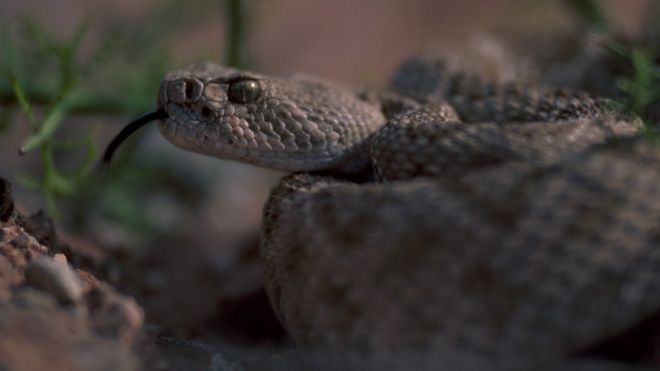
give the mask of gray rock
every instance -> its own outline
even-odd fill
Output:
[[[72,304],[78,302],[82,296],[82,287],[81,282],[77,275],[67,264],[45,257],[38,257],[31,261],[25,272],[26,284],[31,287],[50,293],[63,304]]]

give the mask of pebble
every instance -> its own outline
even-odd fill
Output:
[[[83,292],[81,282],[74,271],[66,263],[46,257],[37,257],[31,261],[25,272],[26,284],[31,287],[50,293],[63,304],[73,304],[79,301],[82,297]]]
[[[59,263],[63,264],[67,264],[68,262],[67,258],[64,254],[60,253],[58,253],[53,256],[53,260]]]

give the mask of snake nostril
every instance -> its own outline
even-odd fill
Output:
[[[193,84],[189,81],[184,81],[185,87],[185,96],[189,99],[193,96],[194,92],[194,88]]]
[[[198,100],[202,93],[203,88],[203,84],[198,80],[193,78],[189,78],[184,80],[185,86],[184,91],[186,99],[190,102],[194,102]]]
[[[205,106],[203,106],[201,110],[201,113],[202,117],[206,118],[207,117],[210,115],[211,115],[212,111],[209,107]]]
[[[203,85],[199,80],[192,78],[183,78],[170,81],[167,84],[167,96],[170,101],[179,104],[191,103],[197,101],[200,97],[203,89]]]

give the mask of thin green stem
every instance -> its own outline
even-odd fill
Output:
[[[132,100],[127,100],[125,96],[116,96],[100,93],[80,88],[75,90],[74,94],[70,97],[69,106],[69,112],[74,113],[122,114],[133,112],[135,113],[144,111],[153,103],[149,96],[143,100],[136,98]],[[42,106],[47,106],[52,104],[57,99],[57,90],[42,86],[21,86],[21,94],[30,98],[29,102],[33,105]],[[8,106],[17,105],[22,105],[21,101],[17,98],[11,87],[4,86],[0,80],[0,104]]]
[[[19,154],[24,154],[45,142],[47,140],[51,138],[61,123],[65,115],[67,114],[70,100],[73,95],[73,90],[71,89],[65,92],[60,101],[54,104],[54,106],[50,109],[37,129],[33,134],[29,136],[19,150]]]
[[[249,0],[224,0],[226,5],[227,31],[228,38],[227,41],[226,58],[225,63],[229,66],[240,68],[244,68],[248,67],[248,59],[246,46]]]

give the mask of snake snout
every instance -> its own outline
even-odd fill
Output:
[[[160,109],[166,109],[169,102],[181,105],[193,103],[201,97],[203,89],[203,85],[202,82],[194,78],[179,78],[172,80],[164,80],[159,87],[158,98],[157,104]]]

